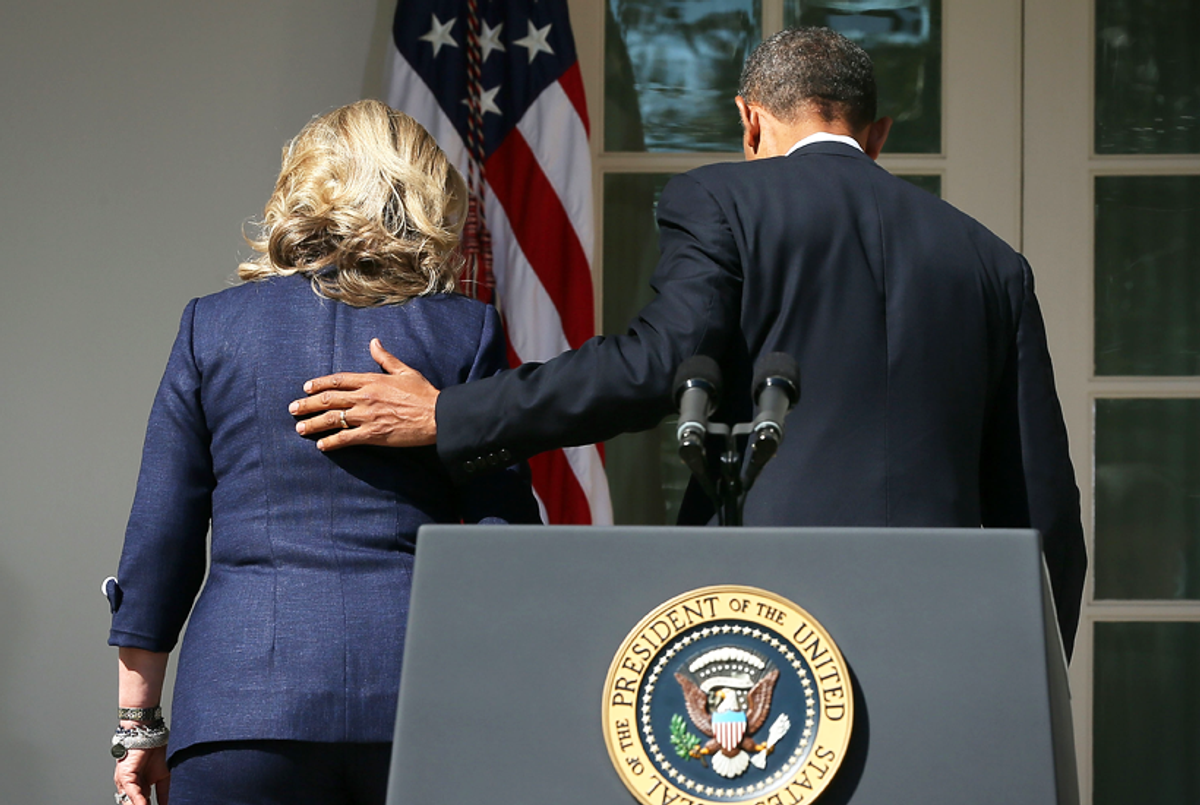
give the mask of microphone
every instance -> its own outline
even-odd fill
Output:
[[[715,488],[708,476],[705,445],[705,440],[708,430],[708,418],[715,410],[720,397],[721,385],[720,370],[715,360],[705,355],[694,355],[683,362],[677,370],[673,383],[673,395],[680,412],[679,423],[676,434],[679,445],[679,455],[709,496],[715,496]]]
[[[782,441],[784,433],[784,417],[800,398],[800,382],[798,365],[790,355],[779,351],[762,356],[757,363],[753,385],[755,403],[759,411],[752,424],[749,462],[746,473],[745,485],[747,489],[765,465],[775,454]]]
[[[694,355],[683,362],[676,372],[673,384],[673,394],[680,413],[676,437],[682,443],[689,438],[698,437],[702,443],[708,429],[708,417],[714,412],[720,395],[721,385],[720,369],[715,360],[705,355]]]

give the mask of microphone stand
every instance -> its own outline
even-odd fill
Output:
[[[715,490],[709,492],[708,485],[704,487],[717,510],[719,526],[742,526],[742,522],[745,497],[753,484],[754,478],[743,476],[740,471],[743,463],[742,453],[737,448],[738,437],[752,434],[754,423],[739,423],[731,427],[720,423],[708,423],[708,435],[722,437],[722,449],[719,456],[720,476],[717,480]]]

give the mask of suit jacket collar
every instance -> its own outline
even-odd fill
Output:
[[[785,159],[814,154],[826,154],[852,157],[872,161],[861,149],[835,141],[820,141],[805,145],[791,152]]]
[[[863,150],[859,143],[850,136],[823,131],[819,131],[811,134],[796,142],[788,151],[785,156],[789,155],[802,147],[819,142],[839,142],[861,151]]]

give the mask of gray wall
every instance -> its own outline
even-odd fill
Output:
[[[247,250],[240,238],[242,222],[259,214],[273,185],[282,144],[313,114],[379,92],[394,0],[211,0],[181,3],[156,0],[6,0],[0,8],[0,267],[0,415],[5,431],[0,469],[0,802],[110,803],[112,763],[105,747],[115,723],[115,649],[106,646],[108,611],[99,591],[102,579],[114,572],[136,477],[145,419],[184,305],[192,297],[222,289]]]

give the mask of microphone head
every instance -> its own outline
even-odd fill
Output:
[[[753,395],[756,400],[767,385],[781,386],[786,392],[791,405],[795,405],[800,396],[800,376],[798,364],[789,354],[782,352],[772,352],[761,356],[757,362],[753,384]]]
[[[707,389],[714,406],[721,393],[721,373],[717,362],[708,355],[698,354],[688,358],[681,363],[675,374],[673,382],[673,398],[677,406],[684,391],[691,387],[707,384]]]

